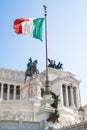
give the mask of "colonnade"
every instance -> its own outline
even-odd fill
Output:
[[[65,85],[62,85],[62,91],[63,101],[63,105],[69,107],[75,107],[79,108],[80,106],[80,99],[79,88],[75,86],[70,85],[72,86],[67,85],[63,84]]]
[[[3,100],[19,100],[20,98],[20,86],[16,85],[8,84],[4,83],[0,83],[0,98]]]

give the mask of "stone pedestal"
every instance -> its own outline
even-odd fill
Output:
[[[41,82],[37,79],[33,79],[31,80],[25,84],[23,86],[21,89],[21,100],[27,100],[31,103],[29,104],[35,105],[39,105],[40,107],[41,98],[42,100],[41,95],[41,86],[42,86]]]
[[[50,112],[52,112],[53,111],[51,106],[49,105],[54,102],[53,101],[53,100],[51,95],[45,95],[42,100],[41,102],[41,106],[40,107],[39,112],[37,112],[37,115],[38,121],[41,121],[39,122],[44,121],[45,123],[45,128],[48,128],[49,124],[47,121],[47,119],[49,116]]]

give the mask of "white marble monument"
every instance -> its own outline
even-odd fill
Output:
[[[28,79],[25,84],[24,81],[24,72],[20,72],[16,70],[15,71],[13,70],[2,68],[0,68],[0,118],[2,121],[5,120],[9,120],[16,121],[20,119],[21,119],[24,121],[31,121],[35,122],[45,120],[45,122],[48,116],[49,116],[49,112],[53,111],[53,110],[50,106],[50,104],[53,100],[51,96],[42,96],[41,92],[41,88],[45,90],[45,79],[46,81],[45,71],[35,76],[34,79],[30,80]],[[79,109],[81,105],[80,98],[80,92],[79,88],[80,80],[76,79],[74,74],[73,74],[70,72],[49,68],[48,69],[48,73],[50,89],[59,96],[60,101],[58,105],[58,110],[60,114],[59,122],[58,126],[62,127],[67,126],[87,120],[87,105],[86,105],[80,109]]]

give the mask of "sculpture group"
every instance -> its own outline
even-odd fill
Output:
[[[59,61],[57,65],[56,66],[56,62],[53,60],[48,59],[49,64],[48,67],[59,69],[63,70],[63,66],[62,68],[63,64],[60,62]]]
[[[52,91],[50,92],[52,96],[52,97],[54,100],[54,101],[51,105],[52,109],[53,107],[54,112],[52,112],[49,114],[49,118],[47,120],[49,123],[50,121],[54,123],[57,122],[58,122],[59,115],[58,110],[58,103],[60,100],[59,101],[59,96],[52,92]],[[27,70],[25,72],[25,81],[26,81],[27,76],[31,77],[32,79],[34,74],[39,74],[39,70],[37,68],[37,60],[32,61],[32,58],[30,58],[28,63],[27,66]],[[50,67],[58,69],[62,69],[62,65],[59,61],[58,65],[55,64],[55,61],[48,59],[49,63],[48,67]],[[44,91],[43,92],[44,94]]]
[[[37,68],[37,60],[32,61],[32,58],[29,58],[29,61],[27,65],[27,70],[25,72],[25,77],[24,81],[26,81],[27,76],[31,77],[32,78],[34,74],[39,74],[39,70]],[[62,65],[63,66],[64,65],[60,62],[58,62],[57,66],[54,60],[52,60],[48,59],[49,62],[48,67],[59,69],[63,69]]]
[[[57,122],[58,122],[59,115],[58,108],[58,103],[60,100],[59,101],[59,96],[54,93],[51,91],[52,99],[53,97],[54,101],[51,105],[54,110],[55,111],[50,113],[48,118],[47,121],[50,122],[50,121],[54,123]]]

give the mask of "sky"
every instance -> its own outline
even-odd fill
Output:
[[[43,29],[43,42],[37,39],[28,36],[22,35],[18,35],[14,32],[13,27],[13,22],[18,18],[35,18],[44,17],[44,12],[43,5],[47,5],[47,35],[48,53],[48,57],[56,61],[57,64],[60,60],[60,62],[63,63],[63,70],[66,71],[73,73],[78,80],[81,80],[80,87],[81,102],[83,106],[84,105],[87,104],[87,0],[0,0],[0,27],[1,25],[0,32],[0,57],[1,61],[0,64],[0,68],[6,68],[15,70],[24,71],[26,70],[26,64],[27,64],[30,57],[34,60],[38,59],[38,64],[37,66],[40,72],[44,71],[45,69],[45,39],[44,26]]]

